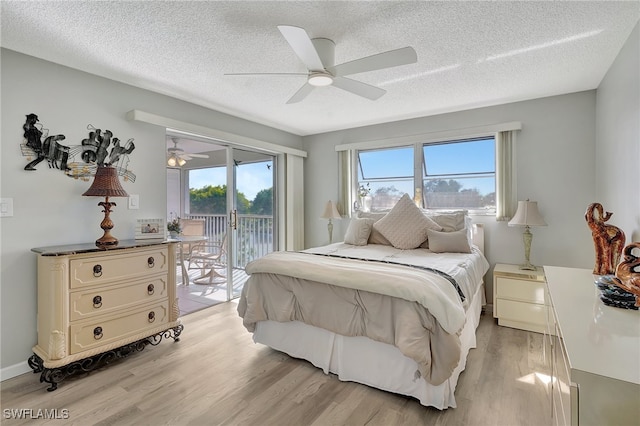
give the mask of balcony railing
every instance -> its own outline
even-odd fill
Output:
[[[243,269],[252,260],[257,259],[273,251],[274,251],[273,215],[266,215],[238,214],[237,221],[237,228],[235,244],[235,257],[233,267]],[[226,215],[193,214],[186,216],[190,219],[205,219],[205,236],[214,244],[219,244],[221,243],[228,228],[228,218]]]

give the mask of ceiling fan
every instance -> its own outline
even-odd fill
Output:
[[[307,74],[301,73],[231,73],[225,75],[307,75],[307,82],[286,102],[289,104],[301,101],[317,87],[332,85],[349,92],[375,101],[387,92],[385,90],[347,77],[349,75],[399,66],[417,62],[417,55],[413,47],[406,47],[377,54],[336,65],[334,64],[335,58],[335,44],[332,40],[325,38],[317,38],[311,39],[303,28],[285,25],[279,25],[278,29],[308,70]]]
[[[171,138],[174,146],[167,149],[167,164],[171,167],[180,166],[180,167],[187,163],[185,161],[195,158],[209,158],[209,156],[205,154],[186,153],[183,149],[178,147],[178,142],[175,138]]]

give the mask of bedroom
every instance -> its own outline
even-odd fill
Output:
[[[116,226],[114,233],[122,238],[133,237],[133,224],[138,217],[153,217],[164,211],[166,201],[164,192],[165,152],[154,145],[164,140],[164,129],[157,126],[127,121],[123,114],[135,108],[179,120],[306,151],[304,190],[304,246],[309,247],[325,244],[327,223],[319,217],[327,200],[336,199],[338,190],[336,145],[351,142],[452,130],[515,121],[523,122],[523,129],[518,138],[518,199],[536,199],[549,226],[536,229],[532,257],[533,263],[587,268],[593,265],[592,241],[583,217],[587,204],[597,200],[615,214],[615,223],[625,230],[630,240],[640,239],[640,202],[634,172],[640,163],[638,151],[638,27],[629,26],[626,41],[614,52],[601,83],[578,92],[444,113],[388,123],[302,136],[207,109],[196,105],[42,60],[7,49],[2,49],[2,198],[14,198],[14,217],[1,218],[2,246],[2,379],[27,372],[25,359],[30,355],[36,333],[36,281],[35,256],[29,251],[34,247],[91,240],[98,231],[99,214],[95,199],[80,196],[88,184],[69,180],[42,166],[31,174],[25,172],[18,147],[25,113],[37,112],[44,126],[75,141],[85,137],[87,124],[110,126],[114,131],[135,139],[137,147],[131,158],[137,177],[135,184],[123,184],[128,191],[141,194],[139,211],[117,206],[113,215]],[[487,219],[487,256],[492,265],[498,262],[519,263],[522,256],[521,231]],[[344,235],[348,221],[336,221],[335,235]]]

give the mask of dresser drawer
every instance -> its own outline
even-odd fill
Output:
[[[167,276],[165,275],[121,285],[115,285],[103,287],[94,287],[73,292],[70,293],[70,320],[74,321],[89,318],[93,316],[109,314],[120,309],[124,309],[162,299],[168,297],[167,288]]]
[[[154,328],[169,322],[169,310],[168,301],[165,300],[156,304],[152,304],[145,307],[130,311],[119,316],[82,322],[81,324],[71,324],[70,329],[70,354],[74,354],[94,348],[108,345],[113,342],[138,334],[149,328]]]
[[[500,277],[496,277],[496,297],[501,298],[517,300],[533,303],[544,304],[545,302],[545,284],[542,282],[527,281]]]
[[[547,308],[545,305],[533,304],[497,298],[496,303],[496,309],[498,317],[502,320],[510,320],[532,324],[539,326],[543,329],[546,327],[547,313]]]
[[[164,245],[148,250],[132,251],[127,253],[115,254],[109,256],[91,257],[70,260],[70,288],[78,288],[120,280],[159,274],[168,271],[168,248]]]

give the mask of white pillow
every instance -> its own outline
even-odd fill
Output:
[[[447,232],[440,232],[429,229],[427,232],[428,234],[429,248],[432,252],[439,253],[447,252],[454,253],[471,253],[471,250],[466,229],[462,229],[457,231]]]
[[[360,246],[367,245],[368,240],[371,232],[374,221],[373,219],[365,218],[352,218],[350,221],[346,234],[345,233],[344,243]]]
[[[373,225],[373,229],[378,231],[395,247],[401,249],[412,249],[416,248],[427,239],[427,229],[438,230],[442,230],[441,226],[422,213],[406,193],[396,204],[391,211]]]

